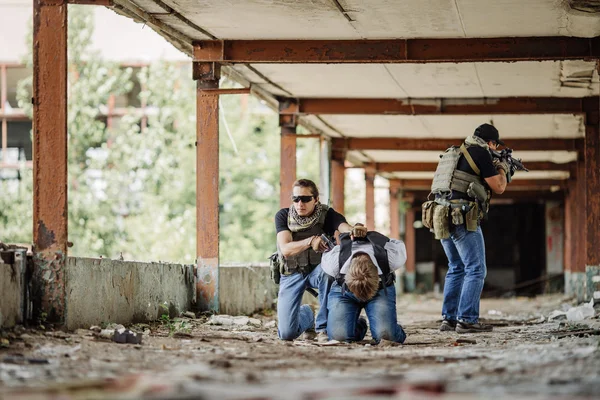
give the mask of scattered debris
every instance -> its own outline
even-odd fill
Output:
[[[460,344],[464,343],[469,344],[476,344],[477,342],[477,341],[472,339],[468,339],[458,338],[455,343]]]
[[[265,324],[264,325],[265,328],[273,328],[277,327],[277,322],[275,320],[271,320],[273,321],[270,321]]]
[[[187,311],[182,313],[182,316],[185,317],[192,319],[196,319],[196,314],[190,311]]]
[[[124,328],[118,329],[103,329],[98,333],[94,333],[94,336],[99,339],[108,340],[118,343],[142,344],[142,334],[128,330]]]
[[[567,320],[572,321],[581,321],[587,318],[591,318],[595,316],[594,303],[593,298],[589,303],[585,303],[577,307],[570,308],[566,313]]]
[[[38,358],[26,357],[22,355],[11,355],[3,358],[1,363],[12,364],[20,365],[37,364],[49,364],[48,360],[44,358]]]

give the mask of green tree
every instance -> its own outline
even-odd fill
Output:
[[[69,238],[75,244],[70,253],[74,255],[86,255],[107,254],[119,237],[118,229],[114,221],[110,203],[97,193],[102,183],[98,180],[94,170],[90,168],[93,150],[100,147],[106,142],[107,134],[104,121],[100,117],[101,113],[99,106],[107,103],[108,97],[112,94],[118,95],[129,91],[132,86],[130,80],[131,70],[122,70],[116,64],[103,61],[96,52],[90,50],[91,41],[94,28],[93,12],[90,8],[79,6],[69,6],[68,53],[68,135],[69,205],[68,209],[69,225]],[[31,118],[32,114],[31,98],[32,76],[19,83],[17,96],[20,105]],[[30,53],[25,60],[28,66],[32,67],[32,56]],[[31,29],[27,41],[31,48],[32,34]],[[28,237],[31,242],[31,232]]]

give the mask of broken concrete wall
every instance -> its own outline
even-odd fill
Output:
[[[278,288],[273,282],[270,277],[270,268],[265,264],[249,264],[247,265],[221,265],[219,271],[219,309],[220,313],[232,315],[249,315],[259,310],[266,309],[275,308],[275,303],[277,296]]]
[[[161,305],[166,304],[172,315],[191,309],[195,291],[193,265],[186,265],[162,263],[150,263],[87,258],[69,257],[66,266],[66,325],[68,329],[87,327],[105,322],[126,323],[154,320],[165,312]]]
[[[574,296],[579,303],[585,300],[587,296],[586,281],[586,274],[582,272],[577,272],[565,271],[565,294],[569,296]]]
[[[5,252],[10,254],[10,263],[6,263],[0,258],[0,327],[8,328],[18,324],[22,323],[25,316],[25,279],[26,257],[26,251]]]

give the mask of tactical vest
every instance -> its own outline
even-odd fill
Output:
[[[354,240],[366,240],[373,246],[375,258],[382,273],[380,276],[380,288],[384,288],[392,284],[395,279],[395,275],[390,269],[388,256],[385,247],[386,243],[391,239],[375,231],[368,231],[366,238],[357,238]],[[344,288],[345,276],[341,272],[343,266],[352,254],[352,241],[349,233],[343,233],[339,235],[340,244],[339,263],[340,278],[338,278],[338,284]]]
[[[425,202],[422,206],[422,224],[434,233],[436,239],[446,239],[450,237],[450,220],[453,225],[461,225],[465,222],[467,231],[476,231],[480,221],[486,219],[492,192],[485,186],[484,181],[480,176],[480,171],[467,150],[469,146],[478,146],[488,149],[487,145],[472,141],[468,137],[460,147],[455,146],[451,147],[443,154],[435,172],[432,184],[431,193],[435,196],[434,200]],[[465,157],[469,165],[476,175],[474,175],[457,169],[457,165],[461,156]],[[472,201],[457,199],[450,200],[453,190],[458,192],[465,193]]]
[[[282,258],[283,260],[283,273],[287,275],[298,272],[309,273],[317,266],[321,263],[322,254],[316,252],[310,247],[297,255]],[[311,236],[320,235],[324,233],[324,224],[328,210],[329,210],[328,206],[321,204],[322,209],[320,219],[311,227],[305,231],[292,232],[292,242],[303,240]]]
[[[484,182],[480,175],[480,171],[467,150],[471,145],[467,144],[463,144],[459,147],[455,146],[449,147],[442,156],[435,173],[431,189],[431,193],[441,198],[446,199],[450,198],[453,190],[467,194],[467,190],[470,183],[475,182],[483,186]],[[464,156],[476,175],[471,174],[457,169],[458,162],[461,156]],[[489,202],[490,194],[488,190],[488,196],[487,201]]]

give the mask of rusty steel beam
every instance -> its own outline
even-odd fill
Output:
[[[586,266],[600,267],[600,131],[597,117],[591,121],[588,117],[588,124],[586,125],[585,148],[585,163],[586,201],[585,203],[587,232],[586,243]],[[588,295],[591,296],[593,291],[589,290]]]
[[[112,0],[68,0],[68,4],[87,5],[103,6],[107,7],[111,7],[114,5]]]
[[[398,197],[400,192],[400,184],[395,180],[390,181],[389,191],[390,201],[389,208],[390,230],[390,238],[396,239],[400,239],[400,227],[399,220],[400,216],[399,201]]]
[[[34,266],[33,280],[34,288],[34,316],[40,317],[44,313],[49,321],[63,323],[65,315],[65,266],[67,254],[68,231],[67,210],[67,37],[67,0],[34,0],[33,17],[33,172],[33,220]]]
[[[462,139],[430,139],[408,138],[369,137],[371,138],[336,138],[332,140],[333,149],[360,150],[399,150],[442,151],[453,145],[459,144]],[[540,138],[538,139],[505,139],[506,145],[516,151],[578,151],[582,149],[583,143],[583,139],[552,139]]]
[[[250,94],[252,89],[248,88],[218,88],[216,89],[203,89],[202,91],[206,94],[223,95],[244,94]]]
[[[598,96],[594,97],[576,98],[566,97],[562,98],[554,97],[514,97],[492,98],[468,98],[464,99],[452,98],[395,99],[383,98],[298,98],[299,106],[298,114],[308,114],[327,115],[331,114],[344,115],[479,115],[502,114],[558,114],[562,113],[573,114],[584,113],[587,107],[598,107]]]
[[[375,230],[375,188],[374,183],[376,172],[373,165],[368,165],[364,167],[366,186],[365,212],[366,216],[366,225],[367,229],[371,231]]]
[[[529,202],[534,202],[546,200],[556,200],[560,201],[566,198],[564,189],[562,190],[551,192],[545,189],[544,191],[532,188],[531,190],[510,190],[506,191],[501,195],[492,195],[492,201],[499,200],[509,200]],[[417,189],[407,189],[404,193],[405,195],[414,197],[417,202],[424,201],[430,193],[429,190]]]
[[[7,143],[8,139],[7,138],[7,120],[5,117],[5,105],[7,101],[7,69],[6,65],[0,65],[0,109],[1,131],[1,148],[2,160],[5,164],[8,154]]]
[[[346,154],[344,150],[340,151],[332,151],[331,172],[331,185],[332,191],[331,196],[332,202],[332,206],[338,213],[344,214],[345,210],[345,169],[344,162]]]
[[[557,186],[561,188],[565,188],[567,183],[566,179],[515,179],[507,185],[507,191],[514,189],[521,189],[525,188],[530,189],[551,188],[549,187]],[[402,188],[410,189],[419,188],[431,188],[432,179],[401,179],[400,182]]]
[[[282,110],[297,110],[297,102],[293,100],[279,101],[279,125],[281,128],[280,153],[280,208],[289,207],[290,203],[290,199],[293,189],[293,184],[296,179],[297,167],[297,128],[298,120],[293,113],[282,114]]]
[[[197,243],[196,294],[198,310],[218,312],[219,308],[219,164],[219,96],[214,94],[206,94],[204,89],[214,89],[219,87],[219,68],[208,75],[208,79],[197,80],[197,171],[196,205],[197,219],[196,225]]]
[[[510,37],[503,38],[413,39],[361,40],[207,40],[194,42],[194,61],[202,61],[236,63],[429,63],[452,62],[499,62],[592,59],[600,57],[600,38],[550,37]]]
[[[414,275],[416,271],[416,229],[414,228],[415,216],[415,209],[412,207],[408,207],[405,212],[405,235],[404,240],[406,248],[407,253],[406,268],[406,273],[410,275]],[[415,199],[411,197],[404,196],[404,200],[409,202],[411,205]]]
[[[386,163],[376,163],[376,168],[379,173],[384,172],[433,172],[436,170],[438,163],[426,162],[388,162]],[[574,162],[561,164],[550,162],[524,162],[525,166],[530,170],[562,171],[573,171],[575,166]]]

